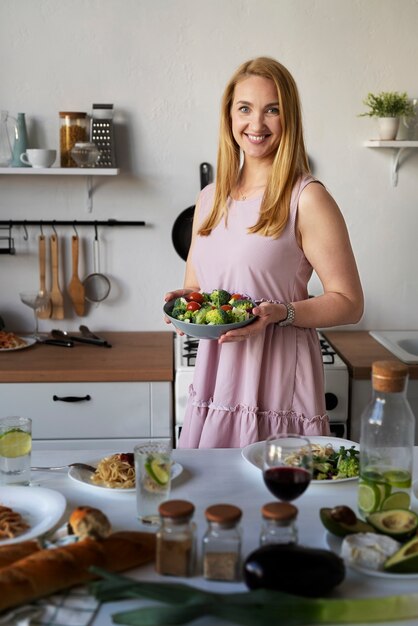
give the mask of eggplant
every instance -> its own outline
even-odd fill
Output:
[[[258,548],[247,557],[244,564],[244,581],[249,589],[255,589],[262,588],[284,592],[300,596],[313,597],[320,597],[327,594],[345,579],[345,568],[344,561],[333,552],[323,549],[317,549],[294,545],[271,544]]]

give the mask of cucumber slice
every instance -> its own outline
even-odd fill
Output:
[[[160,486],[165,486],[169,482],[170,476],[170,468],[166,461],[158,457],[150,457],[145,464],[145,469],[148,475]]]

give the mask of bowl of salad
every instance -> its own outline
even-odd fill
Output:
[[[245,326],[253,322],[256,318],[251,311],[256,305],[254,301],[242,294],[232,294],[222,289],[215,289],[211,293],[201,292],[193,292],[184,297],[177,298],[167,302],[163,307],[164,313],[175,327],[187,335],[195,338],[216,340],[223,334],[231,330]]]

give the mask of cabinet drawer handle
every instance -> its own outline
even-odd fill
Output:
[[[53,401],[72,402],[78,402],[89,401],[91,400],[91,396],[89,394],[83,397],[74,396],[70,396],[60,397],[56,395],[53,395]]]

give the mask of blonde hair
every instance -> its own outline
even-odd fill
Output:
[[[207,237],[223,217],[227,224],[228,206],[230,194],[238,179],[240,168],[240,148],[233,136],[231,120],[231,108],[237,83],[251,76],[259,76],[272,80],[277,88],[282,134],[279,146],[273,161],[271,171],[263,197],[257,223],[248,229],[248,233],[259,233],[260,235],[278,238],[286,226],[289,217],[291,194],[294,183],[301,174],[310,172],[303,136],[301,109],[297,86],[289,71],[280,63],[270,57],[260,57],[244,63],[237,69],[227,85],[222,98],[220,124],[220,133],[217,162],[217,175],[214,202],[211,212],[199,228],[198,234]]]

